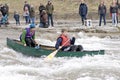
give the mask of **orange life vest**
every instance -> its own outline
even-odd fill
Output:
[[[61,47],[63,44],[65,46],[69,46],[70,44],[70,39],[66,36],[63,34],[59,36],[61,37],[59,38],[63,38],[62,39]],[[66,43],[66,41],[67,41],[67,42]],[[64,44],[65,43],[67,44]]]

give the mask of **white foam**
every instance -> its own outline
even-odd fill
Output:
[[[104,55],[86,56],[79,58],[74,57],[72,58],[68,58],[64,57],[60,58],[59,57],[55,58],[50,62],[46,62],[41,58],[28,57],[21,54],[11,49],[4,47],[0,47],[1,48],[0,51],[0,80],[50,80],[55,80],[59,79],[64,80],[64,79],[69,80],[103,80],[101,79],[108,80],[119,80],[120,78],[119,74],[120,66],[120,57],[119,51],[120,47],[120,43],[119,39],[112,39],[108,37],[104,38],[99,38],[94,36],[92,37],[85,36],[84,33],[78,33],[79,37],[80,38],[76,39],[76,45],[80,44],[83,45],[84,49],[87,50],[96,50],[100,49],[111,50],[113,51],[112,54],[108,54],[112,52],[111,51]],[[56,41],[52,41],[44,39],[37,39],[38,42],[42,44],[54,46]],[[116,54],[114,51],[114,50],[118,50]]]

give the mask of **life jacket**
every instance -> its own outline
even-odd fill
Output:
[[[61,37],[59,38],[62,38],[61,46],[64,45],[65,46],[69,46],[70,44],[70,39],[66,36],[63,34],[59,36]],[[66,43],[66,41],[67,41],[67,42]],[[64,44],[65,43],[67,44]]]
[[[26,28],[26,37],[28,38],[32,38],[35,33],[35,31],[31,32],[30,33],[30,28]]]

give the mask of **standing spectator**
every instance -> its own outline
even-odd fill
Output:
[[[20,26],[20,17],[19,13],[15,11],[14,14],[14,18],[16,22],[16,26],[17,25],[19,24]]]
[[[40,23],[41,21],[41,14],[43,10],[46,10],[45,6],[41,3],[40,4],[39,9],[39,13]]]
[[[23,15],[25,18],[26,24],[29,24],[29,12],[28,7],[25,7],[24,15]]]
[[[53,15],[54,7],[51,1],[49,0],[46,6],[46,10],[48,15],[48,25],[50,26],[49,20],[50,21],[51,19],[51,26],[53,27],[54,26],[53,23]]]
[[[98,8],[98,14],[100,17],[99,26],[101,26],[102,19],[102,17],[104,21],[104,25],[106,25],[106,6],[104,5],[104,1],[101,1],[101,2]]]
[[[86,16],[87,16],[88,9],[87,5],[86,5],[84,0],[81,0],[81,3],[79,7],[79,15],[81,16],[82,24],[83,26],[84,24],[84,20],[86,20]]]
[[[118,5],[118,9],[120,9],[120,7],[119,0],[115,0],[116,2],[117,7]],[[119,20],[117,15],[117,23],[119,23]]]
[[[32,24],[35,24],[35,11],[33,5],[31,5],[30,12],[30,19]]]
[[[30,10],[30,3],[29,5],[27,1],[25,1],[24,4],[23,11],[27,10],[25,9],[27,6],[29,12]]]
[[[118,22],[117,23],[118,10],[118,6],[117,6],[115,1],[113,1],[110,7],[110,15],[112,18],[112,24],[113,26],[117,26]]]
[[[24,4],[23,11],[26,12],[26,8],[28,8],[28,12],[30,13],[30,3],[29,5],[27,1],[25,1]],[[30,23],[31,21],[30,20],[30,16],[28,16],[28,18],[29,22],[27,23]]]

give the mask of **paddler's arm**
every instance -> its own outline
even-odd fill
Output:
[[[22,38],[22,42],[25,47],[26,45],[25,38],[26,34],[26,30],[23,30],[21,40]]]
[[[72,37],[70,40],[71,45],[74,45],[76,39],[74,38],[76,37]]]
[[[56,43],[55,48],[58,49],[60,47],[62,40],[61,38],[58,38]]]
[[[32,37],[32,38],[34,41],[36,45],[37,43],[35,40],[35,33]]]
[[[35,40],[35,34],[32,36],[33,40]]]

